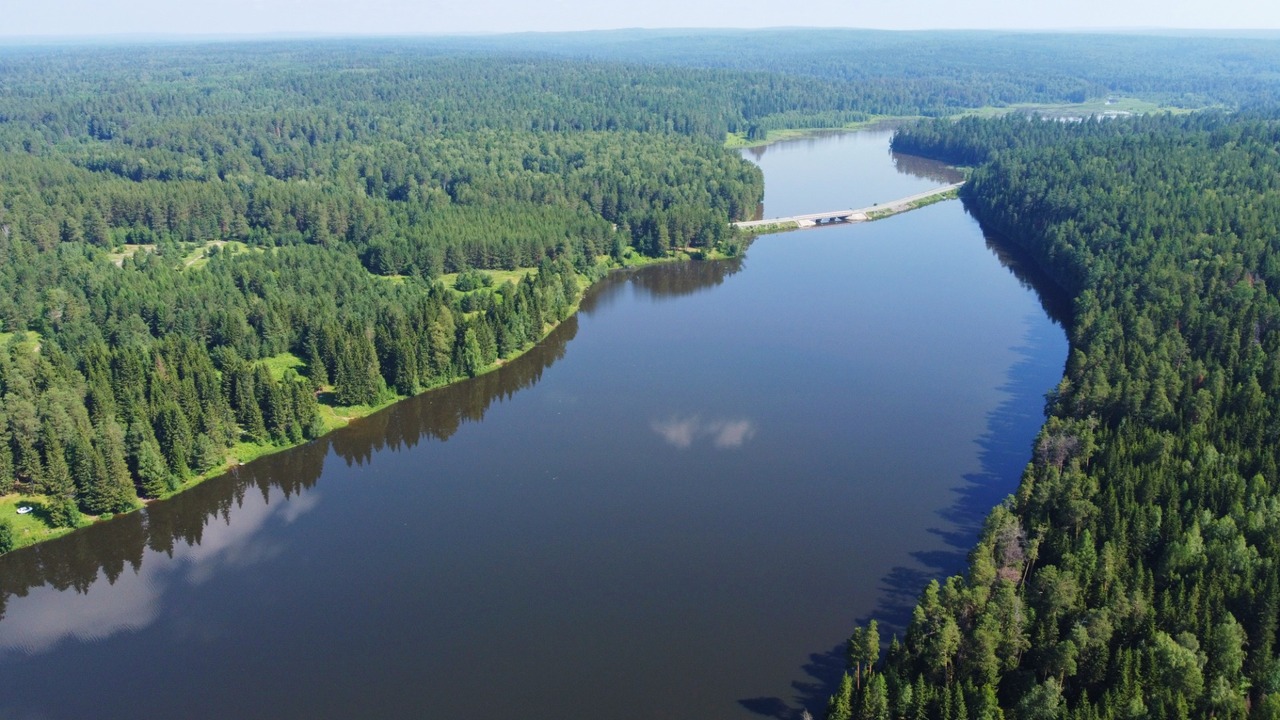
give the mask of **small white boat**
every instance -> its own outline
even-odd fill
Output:
[[[17,508],[17,513],[21,515],[22,514],[27,514],[32,512],[33,508],[29,506],[22,506]]]

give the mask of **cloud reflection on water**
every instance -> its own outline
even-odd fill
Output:
[[[651,426],[654,431],[669,444],[680,449],[690,448],[699,438],[709,438],[715,447],[723,449],[732,449],[740,447],[755,436],[757,430],[755,424],[747,419],[720,419],[704,422],[698,415],[683,417],[675,417],[662,421],[652,421]]]
[[[272,516],[287,524],[317,506],[320,497],[313,491],[286,499],[278,496],[269,499],[257,494],[246,494],[234,513],[221,522],[209,521],[196,544],[178,544],[171,552],[174,562],[148,562],[145,557],[137,572],[125,572],[111,584],[96,582],[83,592],[64,592],[48,585],[32,588],[26,596],[10,598],[0,630],[0,652],[15,651],[30,655],[49,651],[68,638],[88,643],[103,640],[122,632],[143,630],[159,617],[163,596],[177,584],[200,585],[224,568],[253,565],[277,556],[283,550],[278,542],[263,542],[258,538]]]

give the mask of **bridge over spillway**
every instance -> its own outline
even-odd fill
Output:
[[[921,201],[951,192],[959,188],[964,183],[956,183],[866,208],[830,211],[751,221],[743,221],[731,223],[736,227],[748,230],[755,228],[780,227],[806,228],[832,224],[861,222],[903,212],[910,209]]]

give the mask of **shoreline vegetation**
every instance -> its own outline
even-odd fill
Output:
[[[74,526],[54,525],[51,497],[44,494],[11,492],[0,496],[0,517],[8,521],[9,552],[53,540],[124,514],[139,511],[154,503],[167,500],[206,482],[224,476],[236,468],[264,457],[295,449],[408,399],[455,385],[498,370],[536,348],[565,321],[576,314],[584,297],[598,283],[613,273],[634,271],[648,266],[667,263],[727,260],[736,255],[709,248],[677,248],[665,257],[647,257],[631,249],[619,260],[604,256],[597,259],[591,274],[575,273],[576,293],[563,317],[544,325],[537,338],[523,347],[480,368],[472,375],[462,375],[411,394],[389,393],[375,403],[344,406],[332,403],[334,387],[328,384],[316,391],[318,415],[322,428],[316,435],[286,444],[238,442],[226,453],[225,460],[215,467],[190,477],[174,488],[155,497],[142,499],[133,507],[121,512],[96,515],[80,513]],[[307,363],[291,352],[258,361],[277,380],[282,380],[288,372],[301,374]],[[526,267],[510,271],[477,271],[498,285],[537,275],[538,268]],[[461,272],[443,275],[438,281],[455,293]],[[38,336],[32,332],[15,341],[32,351],[38,350]],[[0,334],[1,346],[14,340],[11,333]],[[191,258],[200,256],[194,253],[184,260],[184,267],[193,267]],[[18,508],[31,507],[29,512],[18,514]],[[207,245],[223,246],[222,242],[214,241]],[[130,248],[125,251],[131,254],[139,248]],[[115,255],[108,258],[115,263]]]
[[[223,460],[213,467],[187,477],[174,487],[152,497],[140,498],[126,510],[96,514],[77,512],[70,525],[55,517],[55,500],[46,494],[10,492],[0,496],[0,521],[0,534],[9,533],[9,538],[0,537],[0,547],[8,546],[8,552],[46,542],[173,497],[257,459],[294,449],[410,398],[493,372],[535,348],[565,320],[576,312],[583,297],[605,274],[630,271],[658,263],[730,259],[742,251],[736,247],[729,252],[714,248],[674,248],[664,257],[650,257],[629,246],[619,260],[609,256],[598,256],[590,274],[576,273],[577,292],[566,317],[544,326],[534,342],[477,370],[474,375],[462,375],[407,395],[389,391],[372,404],[340,405],[333,402],[334,385],[326,383],[315,391],[320,427],[313,436],[282,444],[241,440],[228,449]],[[852,132],[879,127],[895,127],[914,118],[902,116],[882,116],[836,128],[782,129],[770,132],[768,139],[734,144],[735,133],[730,133],[723,148],[730,151],[834,132]],[[218,255],[271,253],[278,248],[252,246],[236,240],[211,240],[180,252],[181,272],[200,270]],[[277,382],[291,376],[309,379],[306,361],[289,351],[253,363],[265,367]],[[105,255],[108,261],[119,268],[135,258],[157,254],[156,243],[125,243]],[[878,220],[958,196],[955,190],[867,214],[866,221]],[[536,274],[538,268],[524,267],[509,271],[487,269],[477,271],[499,285]],[[805,227],[791,222],[737,230],[746,243],[756,236],[796,230]],[[29,330],[24,336],[15,340],[9,332],[0,337],[1,345],[16,344],[31,350],[39,350],[39,334]],[[443,274],[439,280],[449,292],[457,292],[458,278],[464,273]],[[381,280],[394,283],[404,282],[404,275],[382,275]],[[19,507],[31,507],[30,513],[18,514]]]
[[[332,401],[334,385],[326,383],[316,390],[318,416],[321,426],[313,436],[281,444],[240,440],[230,447],[221,462],[152,497],[140,498],[133,506],[120,512],[95,514],[77,512],[72,523],[54,517],[55,502],[47,494],[8,492],[0,498],[0,529],[0,546],[12,551],[56,539],[83,528],[172,497],[259,458],[296,448],[412,397],[492,372],[531,350],[559,326],[563,319],[544,326],[536,341],[477,370],[475,375],[462,375],[408,395],[389,391],[372,404],[338,405]],[[651,264],[677,261],[726,259],[734,255],[713,249],[676,248],[667,257],[649,257],[629,248],[621,261],[605,256],[599,257],[592,276],[576,274],[577,291],[567,318],[577,311],[581,299],[604,274],[631,270]],[[763,139],[748,140],[743,133],[727,133],[723,148],[732,151],[827,134],[895,127],[918,120],[922,116],[876,116],[836,127],[784,128],[768,131]],[[182,271],[203,269],[216,254],[272,252],[275,248],[256,247],[234,240],[212,240],[183,252],[180,263]],[[987,117],[1017,112],[1050,111],[1063,114],[1096,107],[1097,102],[1072,105],[1022,105],[1003,108],[977,108],[960,114]],[[864,222],[876,221],[959,196],[956,189],[867,212]],[[306,361],[289,351],[254,363],[265,366],[277,382],[283,380],[288,372],[306,379]],[[158,250],[155,243],[124,243],[107,255],[107,259],[118,267],[140,255],[152,255]],[[760,225],[739,231],[745,238],[809,228],[796,222],[781,222],[775,225]],[[1,344],[39,350],[39,334],[31,330],[15,340],[12,332],[0,335]],[[525,267],[513,271],[487,270],[480,271],[499,284],[535,274],[537,268]],[[459,273],[449,273],[439,279],[453,293]],[[378,276],[389,282],[404,282],[401,275]],[[1152,104],[1135,101],[1124,106],[1143,107]],[[30,506],[30,513],[18,514],[17,509]]]
[[[1273,253],[1280,210],[1274,148],[1280,127],[1274,115],[1209,113],[1121,118],[1095,123],[1018,122],[997,118],[922,123],[896,136],[894,148],[976,168],[960,194],[983,227],[1013,240],[1073,299],[1073,318],[1066,326],[1070,350],[1062,380],[1046,397],[1045,418],[1016,492],[988,513],[965,572],[927,585],[907,624],[884,649],[876,620],[855,629],[848,642],[847,670],[827,705],[827,720],[858,720],[886,717],[1070,718],[1135,717],[1280,718],[1280,579],[1275,570],[1280,551],[1280,417],[1275,400],[1280,388],[1280,272]],[[1107,188],[1082,200],[1077,188]]]
[[[607,274],[630,271],[658,263],[725,260],[735,255],[712,248],[676,248],[666,257],[649,257],[629,249],[620,261],[604,256],[597,258],[591,276],[576,273],[577,292],[566,317],[545,325],[534,342],[477,370],[475,375],[463,375],[412,394],[390,393],[374,403],[344,406],[332,403],[333,385],[327,383],[316,391],[318,415],[322,428],[315,436],[284,444],[238,441],[227,453],[224,461],[212,468],[190,477],[156,497],[142,499],[133,507],[118,513],[80,514],[74,525],[57,527],[51,513],[52,499],[44,494],[11,492],[0,496],[0,518],[8,518],[11,535],[9,552],[55,539],[94,524],[111,520],[116,515],[142,510],[152,503],[168,499],[257,459],[299,447],[407,399],[493,372],[535,348],[565,320],[576,313],[585,294]],[[210,254],[261,251],[238,242],[210,241],[181,256],[182,270],[199,270],[209,262]],[[957,197],[957,189],[868,212],[863,222],[875,221]],[[855,132],[872,126],[899,123],[903,118],[883,118],[838,129],[785,130],[754,146],[830,132]],[[259,361],[279,382],[291,371],[307,378],[305,360],[288,352]],[[537,273],[537,268],[525,267],[511,271],[491,270],[478,271],[492,283],[515,282]],[[806,227],[793,222],[783,222],[776,225],[761,225],[738,231],[745,238],[790,231]],[[155,244],[135,244],[110,253],[106,259],[118,266],[139,253],[155,253]],[[39,349],[39,335],[31,331],[15,341],[32,351]],[[449,291],[456,292],[460,272],[443,275],[439,280]],[[389,282],[403,282],[401,276],[382,276]],[[18,514],[17,508],[32,507],[31,513]],[[7,333],[3,345],[15,340]]]
[[[1065,379],[1047,398],[1046,418],[1016,495],[989,513],[966,574],[930,584],[886,654],[875,622],[855,631],[828,718],[1280,718],[1280,266],[1275,239],[1280,233],[1279,45],[1269,38],[988,32],[938,33],[781,29],[714,33],[625,31],[548,36],[313,40],[5,48],[0,61],[0,479],[25,495],[0,496],[0,551],[70,532],[87,515],[103,521],[190,488],[238,463],[293,447],[413,395],[493,369],[544,338],[609,266],[663,262],[692,247],[739,254],[746,241],[728,223],[755,211],[764,192],[761,171],[732,150],[823,133],[926,119],[895,137],[895,150],[976,168],[959,195],[985,227],[1012,240],[1073,299]]]

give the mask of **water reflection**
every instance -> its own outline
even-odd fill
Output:
[[[798,716],[800,705],[818,710],[844,665],[839,641],[896,578],[912,600],[933,563],[961,557],[958,536],[946,535],[1008,481],[991,452],[1026,455],[1026,428],[1006,437],[994,409],[1013,394],[1033,433],[1044,385],[1014,364],[1044,342],[1026,331],[1047,325],[1027,293],[983,249],[975,226],[951,202],[886,222],[789,239],[767,238],[752,247],[753,272],[739,274],[743,261],[657,266],[608,278],[546,343],[493,374],[408,401],[315,443],[256,462],[162,504],[47,545],[0,558],[0,598],[10,605],[0,633],[0,717],[92,717],[127,713],[126,698],[147,696],[151,715],[243,718],[281,707],[305,717],[416,716],[429,696],[432,716],[489,717],[518,704],[529,718]],[[934,184],[890,170],[886,144],[864,143],[855,155],[829,158],[846,175],[820,176],[822,151],[791,163],[797,177],[819,180],[796,190],[797,206],[849,207]],[[76,620],[91,601],[105,606],[93,624]],[[618,307],[598,319],[589,314],[613,301]],[[923,574],[894,574],[897,565]]]
[[[1004,398],[987,414],[984,432],[977,438],[979,469],[962,475],[962,484],[954,490],[954,502],[938,511],[939,523],[928,531],[944,541],[943,549],[910,552],[913,564],[896,565],[878,581],[878,599],[873,609],[855,620],[861,626],[875,618],[886,643],[892,636],[902,637],[921,593],[929,581],[965,572],[968,556],[991,509],[1016,489],[1021,473],[1029,459],[1031,443],[1043,421],[1044,395],[1060,380],[1063,369],[1063,329],[1070,326],[1072,304],[1068,295],[1020,248],[982,228],[985,245],[1021,286],[1033,292],[1045,314],[1026,317],[1027,331],[1021,343],[1011,349],[1017,358],[1008,368],[998,389]],[[739,700],[740,706],[758,716],[786,720],[796,717],[802,709],[820,718],[845,671],[845,648],[843,643],[810,653],[801,669],[805,679],[792,682],[793,697],[756,697]]]
[[[727,278],[741,271],[745,265],[742,257],[720,261],[700,261],[677,263],[664,266],[660,272],[641,272],[630,276],[633,286],[658,299],[672,299],[690,295],[721,285]]]
[[[29,599],[10,608],[0,625],[0,650],[14,650],[30,654],[48,651],[64,639],[99,640],[124,631],[136,631],[154,622],[162,605],[162,597],[177,583],[193,585],[205,582],[220,568],[249,566],[273,557],[281,548],[259,541],[260,532],[273,519],[289,524],[314,507],[319,497],[313,492],[303,497],[319,477],[325,454],[324,444],[318,442],[238,468],[222,478],[210,481],[166,502],[155,503],[142,512],[129,514],[47,543],[0,557],[0,609],[14,596]],[[112,592],[91,592],[91,588],[104,577]]]
[[[652,430],[669,444],[680,449],[686,449],[702,438],[709,438],[714,447],[724,449],[738,448],[756,435],[756,426],[752,421],[745,419],[732,420],[722,419],[703,422],[697,415],[683,418],[677,417],[651,423]]]
[[[742,271],[746,267],[743,257],[722,260],[669,263],[647,267],[637,271],[617,272],[600,282],[587,293],[580,305],[580,311],[589,315],[612,306],[629,288],[633,288],[656,300],[665,300],[687,296],[719,286],[728,278]]]
[[[1013,492],[1030,455],[1031,441],[1043,422],[1044,396],[1060,379],[1063,369],[1062,358],[1048,349],[1061,345],[1063,329],[1069,326],[1072,304],[1066,293],[1030,260],[1025,251],[983,229],[986,246],[1023,287],[1033,290],[1049,322],[1031,320],[1023,344],[1013,349],[1019,358],[1007,371],[999,389],[1005,396],[1002,402],[987,415],[986,430],[977,441],[980,447],[980,471],[965,474],[954,503],[938,513],[946,525],[929,530],[944,540],[948,550],[911,553],[918,567],[897,566],[881,582],[882,595],[876,610],[858,621],[862,624],[875,617],[885,637],[904,632],[921,591],[930,580],[965,572],[969,550],[976,544],[982,525],[991,510]]]
[[[578,332],[578,320],[575,316],[567,319],[537,346],[497,370],[470,380],[435,390],[397,404],[381,412],[354,422],[347,428],[324,439],[347,464],[365,465],[377,452],[415,447],[424,437],[445,442],[466,422],[480,422],[493,405],[509,399],[520,391],[536,384],[547,368],[564,357],[568,346]]]
[[[1017,279],[1021,286],[1033,291],[1046,315],[1056,324],[1064,329],[1070,327],[1073,318],[1074,306],[1070,295],[1039,267],[1027,251],[984,227],[982,231],[987,248],[997,257],[1002,265]]]
[[[112,572],[108,564],[102,565],[112,592],[92,592],[93,578],[72,593],[62,592],[55,586],[34,590],[39,597],[16,606],[0,629],[0,648],[30,654],[46,652],[63,640],[98,641],[122,632],[142,630],[156,620],[164,606],[163,598],[176,584],[201,585],[223,567],[243,567],[266,561],[283,551],[278,544],[261,541],[261,532],[273,520],[289,524],[316,506],[318,495],[314,490],[286,503],[283,490],[266,490],[260,495],[239,495],[236,505],[234,523],[228,515],[203,525],[195,542],[178,544],[165,553],[170,562],[143,562],[144,556],[157,550],[142,551],[132,564],[133,573]],[[131,516],[125,525],[138,526]],[[83,570],[93,572],[87,564]]]
[[[0,556],[0,651],[46,652],[65,639],[95,640],[146,627],[155,620],[167,591],[177,584],[200,584],[221,568],[259,563],[281,551],[261,539],[263,529],[273,522],[289,524],[316,506],[322,496],[314,489],[331,451],[351,466],[367,464],[378,452],[414,447],[425,438],[447,442],[466,422],[480,422],[491,407],[536,384],[551,365],[564,357],[579,329],[578,317],[568,318],[539,345],[494,372],[406,400],[309,444],[260,459],[165,501],[46,543]],[[609,278],[585,298],[582,308],[590,313],[608,293],[632,285],[657,298],[685,295],[718,285],[743,267],[738,260],[667,264]],[[754,426],[747,420],[722,420],[699,425],[690,435],[708,435],[717,448],[739,447],[754,435]],[[112,592],[90,592],[104,578]]]
[[[315,506],[320,496],[311,489],[320,477],[330,449],[350,465],[364,463],[380,450],[416,445],[424,436],[444,441],[454,434],[463,422],[481,420],[490,406],[537,382],[546,368],[562,357],[577,331],[577,318],[569,318],[540,345],[499,370],[476,379],[410,399],[312,443],[255,461],[170,499],[53,541],[0,556],[0,648],[32,653],[46,651],[68,636],[88,641],[147,626],[153,621],[166,589],[174,583],[200,584],[222,567],[252,564],[270,557],[280,549],[257,539],[268,521],[291,523]],[[5,611],[11,597],[22,597],[39,593],[39,602],[24,602]],[[92,586],[103,577],[115,589],[108,593],[90,593]]]
[[[952,184],[964,180],[964,174],[942,162],[917,156],[894,152],[890,153],[894,167],[899,173],[944,184]]]

